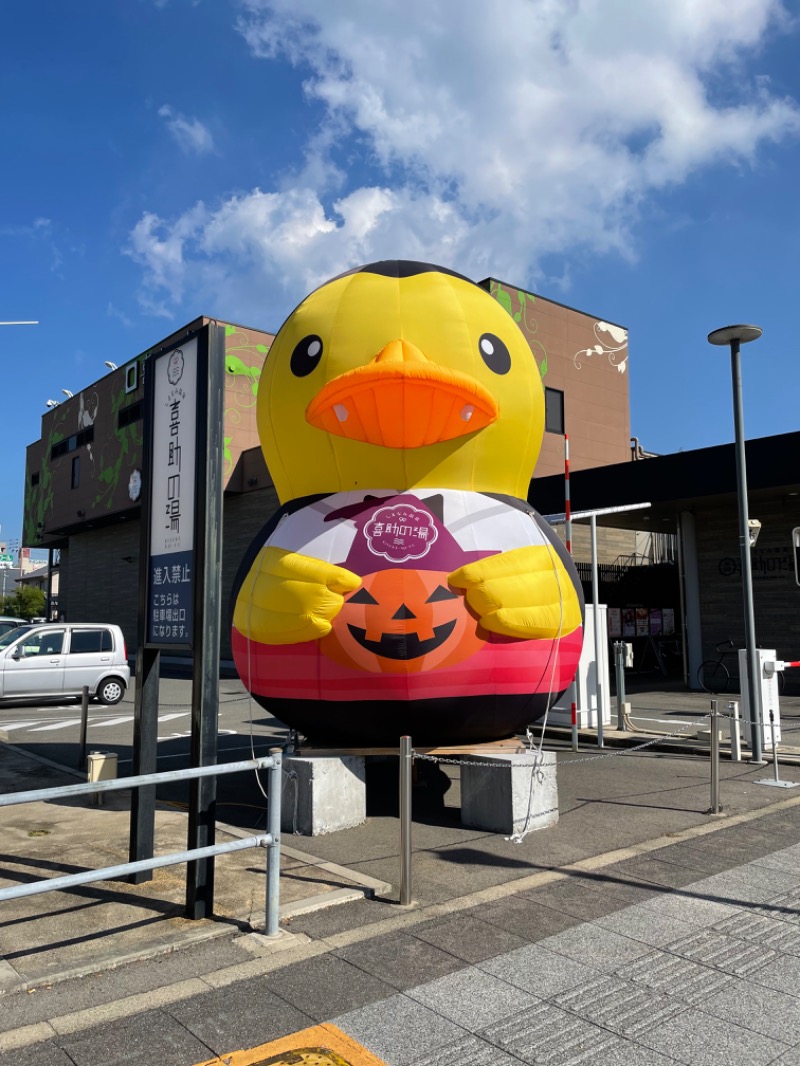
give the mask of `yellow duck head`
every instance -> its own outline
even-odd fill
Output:
[[[321,285],[300,304],[281,327],[267,357],[259,388],[257,420],[264,455],[281,502],[313,494],[362,489],[454,488],[526,497],[544,429],[544,392],[538,367],[522,332],[502,306],[471,280],[443,268],[409,261],[383,261],[358,268]]]

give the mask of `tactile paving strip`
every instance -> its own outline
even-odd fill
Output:
[[[440,1048],[430,1056],[423,1059],[415,1059],[413,1066],[443,1066],[444,1061],[449,1066],[519,1066],[520,1060],[497,1050],[497,1046],[482,1041],[476,1037],[469,1037],[457,1044],[448,1046],[446,1052]]]
[[[734,976],[743,977],[759,969],[778,958],[777,953],[758,945],[726,935],[715,929],[706,929],[668,945],[667,950],[675,954],[701,963],[705,966],[717,969]]]
[[[721,921],[714,928],[725,935],[746,941],[756,942],[768,948],[790,955],[800,956],[800,929],[793,928],[793,924],[760,914],[744,913],[734,915]]]
[[[612,976],[603,976],[583,986],[554,996],[552,1001],[559,1007],[585,1018],[599,1026],[624,1035],[634,1035],[669,1020],[686,1009],[686,1005],[676,998],[671,999],[642,986],[636,985]]]
[[[774,918],[789,924],[800,925],[800,890],[796,889],[758,904],[752,905],[752,912],[762,914],[767,917]]]
[[[669,953],[657,951],[641,959],[626,964],[622,973],[625,979],[674,997],[688,1004],[698,1004],[733,981],[731,974],[703,965],[688,958],[678,957]]]
[[[561,1066],[577,1066],[577,1064],[602,1062],[602,1053],[619,1042],[616,1036],[548,1004],[542,1005],[483,1030],[480,1036],[526,1062],[557,1063]]]

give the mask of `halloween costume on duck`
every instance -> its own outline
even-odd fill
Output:
[[[525,500],[544,429],[544,393],[537,365],[521,331],[501,305],[466,277],[427,264],[386,260],[335,277],[308,296],[283,324],[267,356],[258,394],[258,424],[262,448],[282,506],[251,546],[234,588],[232,647],[239,674],[256,699],[274,715],[313,740],[394,745],[407,733],[418,743],[470,742],[505,737],[537,719],[573,679],[581,651],[583,602],[575,569],[556,535]]]

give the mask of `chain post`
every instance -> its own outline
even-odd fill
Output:
[[[265,932],[268,937],[276,937],[280,935],[279,920],[280,880],[280,842],[281,826],[283,753],[281,748],[273,747],[268,750],[273,762],[268,772],[267,825],[270,841],[266,848],[266,866]]]
[[[411,831],[412,809],[412,769],[414,756],[411,737],[403,735],[400,739],[399,797],[400,831],[400,904],[406,906],[412,903],[412,862]]]
[[[711,725],[710,742],[711,764],[711,808],[709,813],[719,814],[721,810],[720,803],[719,774],[719,737],[717,699],[713,699],[711,703]]]
[[[773,767],[774,781],[779,784],[779,774],[778,757],[775,733],[774,711],[770,708],[769,713],[771,739],[773,758]]]
[[[626,643],[621,640],[614,643],[616,675],[617,703],[617,731],[627,731],[627,725],[625,719],[625,700],[626,696],[625,685],[625,671]]]
[[[88,722],[89,690],[88,686],[83,686],[81,700],[81,717],[78,756],[77,766],[85,769],[86,765],[87,734]]]

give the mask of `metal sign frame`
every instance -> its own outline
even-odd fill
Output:
[[[191,765],[198,768],[216,763],[217,744],[222,538],[222,485],[224,361],[224,328],[212,322],[149,357],[145,380],[138,620],[132,769],[135,776],[156,772],[159,679],[162,651],[192,651]],[[189,849],[213,845],[215,832],[215,783],[212,777],[192,781],[189,811]],[[131,862],[153,857],[156,786],[144,786],[132,796],[129,853]],[[191,862],[187,868],[187,916],[209,917],[213,908],[213,858]],[[172,580],[172,566],[178,567],[180,593],[170,602],[159,600]],[[185,499],[192,503],[190,529],[180,527]],[[134,883],[149,880],[152,875],[147,871],[132,875]],[[169,635],[156,628],[169,623]],[[178,475],[189,483],[169,481]],[[167,620],[168,609],[179,614]],[[170,580],[164,581],[165,566]],[[157,416],[165,420],[157,427]]]

